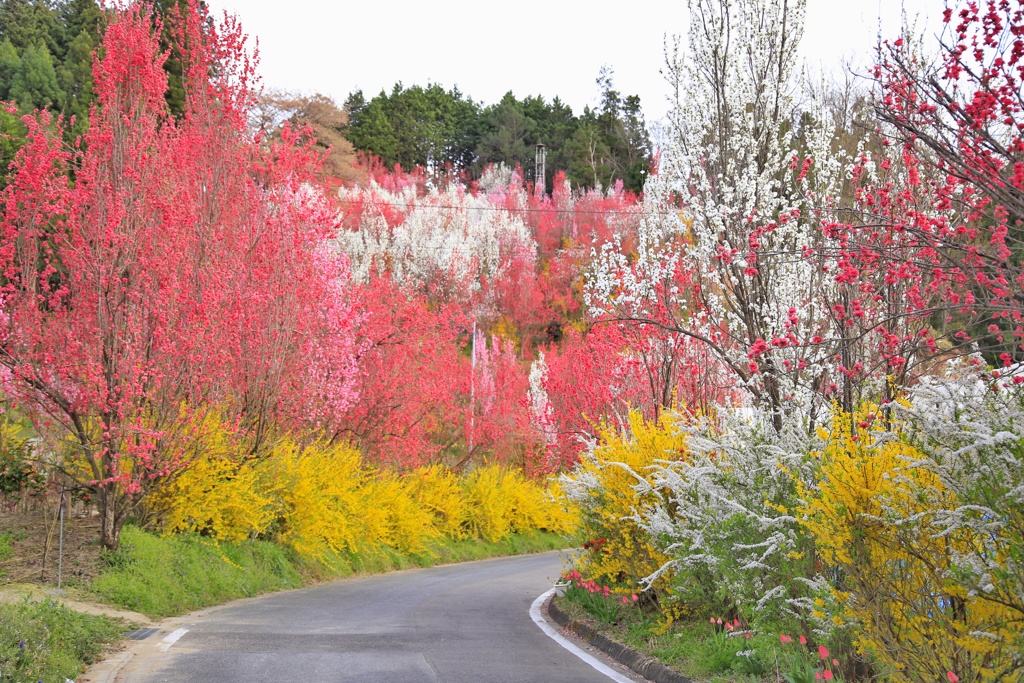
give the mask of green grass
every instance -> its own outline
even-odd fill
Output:
[[[571,590],[559,601],[559,605],[572,616],[586,619],[611,638],[656,659],[687,677],[702,683],[755,683],[778,680],[778,673],[788,671],[790,662],[785,653],[780,651],[778,637],[761,634],[748,639],[716,632],[706,621],[675,621],[666,629],[661,618],[649,608],[627,606],[617,610],[615,624],[604,623],[604,609],[593,609],[593,599],[582,599]],[[738,655],[745,651],[748,656]]]
[[[107,602],[155,618],[170,616],[239,598],[301,586],[304,581],[294,557],[284,547],[264,541],[218,544],[194,535],[160,537],[127,525],[122,532],[120,549],[104,556],[110,566],[93,580],[88,588]]]
[[[82,614],[52,602],[26,602],[0,603],[0,681],[59,683],[77,678],[85,665],[101,657],[106,645],[117,641],[127,626],[125,622],[104,617]]]
[[[14,536],[11,531],[0,533],[0,564],[9,558],[10,558],[13,553],[13,546]],[[0,576],[3,576],[3,571],[0,567]]]
[[[104,556],[109,565],[89,586],[89,590],[106,602],[156,618],[176,615],[236,599],[357,574],[369,574],[565,548],[568,542],[556,534],[537,531],[511,536],[497,542],[443,539],[432,542],[424,553],[406,555],[385,547],[375,552],[335,555],[322,564],[305,561],[283,546],[266,541],[247,541],[239,543],[218,543],[193,535],[157,536],[127,525],[123,531],[119,550]]]

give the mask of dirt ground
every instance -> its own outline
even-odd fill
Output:
[[[13,551],[8,557],[0,559],[0,586],[15,583],[30,583],[47,586],[56,586],[58,578],[58,557],[60,529],[54,508],[18,513],[0,512],[0,534],[11,532]],[[98,518],[72,515],[64,519],[62,565],[61,576],[62,584],[71,587],[85,583],[99,572],[102,566],[100,555]]]

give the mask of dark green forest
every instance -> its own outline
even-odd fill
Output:
[[[454,88],[449,90],[433,83],[425,87],[396,84],[390,93],[383,92],[368,100],[360,90],[350,95],[344,105],[350,119],[343,133],[357,149],[379,156],[387,165],[399,164],[404,168],[420,166],[437,173],[450,169],[477,177],[488,164],[499,163],[522,167],[528,180],[534,180],[535,150],[538,143],[547,147],[546,187],[550,188],[555,172],[564,171],[574,187],[608,187],[621,179],[627,189],[639,192],[652,159],[651,145],[638,95],[624,96],[614,88],[611,69],[602,69],[596,84],[600,92],[600,104],[595,110],[588,107],[578,116],[556,96],[550,102],[540,95],[519,99],[510,91],[496,104],[484,106]]]
[[[651,144],[638,96],[622,94],[614,88],[612,69],[605,67],[595,80],[601,103],[594,109],[587,107],[578,115],[556,95],[550,101],[537,94],[519,99],[510,91],[496,104],[479,103],[456,88],[447,89],[437,84],[405,86],[401,83],[368,99],[360,90],[349,94],[339,115],[314,126],[318,137],[325,137],[335,146],[340,135],[357,151],[378,157],[385,166],[422,167],[430,174],[454,173],[476,179],[490,163],[522,168],[527,180],[535,182],[535,154],[538,143],[546,149],[546,186],[550,192],[555,174],[563,170],[574,187],[609,187],[621,180],[626,188],[639,193],[652,160]],[[0,112],[0,187],[26,132],[19,117],[38,109],[75,121],[64,130],[69,145],[88,128],[89,109],[93,102],[91,61],[103,31],[104,15],[96,0],[0,0],[0,100],[14,105]],[[176,48],[168,38],[169,57],[165,65],[170,83],[166,98],[170,112],[179,113],[185,105]],[[158,0],[157,9],[164,12],[181,0]],[[279,92],[266,97],[280,99]]]

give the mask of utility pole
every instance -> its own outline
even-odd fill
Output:
[[[473,445],[473,433],[475,425],[475,379],[476,357],[476,322],[474,319],[472,327],[471,358],[471,379],[470,412],[470,425],[468,443],[468,449],[470,455],[472,453]]]
[[[544,144],[537,143],[535,153],[535,192],[542,195],[546,193],[546,148]]]

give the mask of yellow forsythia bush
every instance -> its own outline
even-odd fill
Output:
[[[957,503],[933,471],[916,465],[923,455],[900,438],[899,425],[885,430],[870,409],[865,409],[852,420],[861,426],[853,436],[849,414],[834,418],[821,459],[817,490],[801,490],[805,503],[799,511],[801,522],[815,540],[821,561],[834,574],[835,604],[842,605],[835,622],[853,624],[855,646],[880,665],[879,672],[894,682],[946,680],[948,671],[956,670],[962,681],[997,681],[1014,666],[999,644],[1012,616],[1007,609],[973,596],[956,581],[954,567],[957,553],[970,548],[972,532],[962,529],[949,533],[935,521],[935,511],[956,509]]]
[[[268,458],[275,472],[275,479],[280,483],[279,492],[281,528],[278,537],[302,555],[324,560],[329,554],[346,551],[355,552],[375,546],[386,538],[387,520],[380,501],[375,501],[365,483],[369,473],[364,469],[359,452],[346,444],[325,447],[316,445],[304,449],[291,441],[284,441],[275,447]]]
[[[560,481],[568,496],[580,509],[584,552],[575,567],[586,577],[631,591],[635,590],[640,579],[652,575],[671,559],[653,546],[649,534],[630,519],[646,507],[660,502],[655,492],[640,494],[634,488],[639,482],[634,474],[642,477],[658,461],[683,459],[687,456],[686,436],[676,429],[667,415],[657,422],[646,421],[640,413],[630,412],[628,433],[620,433],[606,425],[599,433],[599,445],[584,457],[573,472],[562,476]],[[655,589],[667,591],[672,577],[666,572],[654,584]]]
[[[427,540],[441,536],[442,532],[436,522],[435,514],[417,499],[414,491],[407,478],[400,477],[390,472],[380,472],[367,483],[369,502],[380,501],[384,503],[377,507],[384,512],[384,534],[377,542],[407,553],[419,553],[426,551],[425,544]]]
[[[463,493],[472,512],[468,518],[469,535],[492,541],[499,540],[510,533],[548,527],[547,508],[549,504],[541,488],[516,471],[496,466],[478,467],[467,475],[463,483]]]
[[[451,538],[466,538],[470,510],[469,503],[463,493],[459,476],[449,469],[441,465],[419,468],[405,475],[404,480],[410,496],[427,512],[433,517],[433,524],[441,535]]]
[[[204,455],[165,486],[158,489],[148,502],[161,519],[161,526],[165,532],[202,532],[220,540],[235,541],[262,534],[268,529],[278,514],[274,479],[266,461],[241,456],[236,442],[230,432],[221,425],[215,416],[207,416],[202,443]]]
[[[497,466],[479,467],[464,477],[437,465],[400,474],[365,466],[357,449],[345,444],[303,446],[292,440],[282,440],[260,458],[240,458],[228,431],[222,429],[203,456],[148,501],[165,533],[192,531],[221,540],[238,540],[250,537],[274,537],[294,548],[301,555],[326,562],[332,554],[368,552],[386,546],[408,553],[425,553],[431,538],[480,538],[495,542],[511,533],[540,529],[568,534],[575,524],[576,512],[548,493],[540,483],[525,478],[520,472]]]

